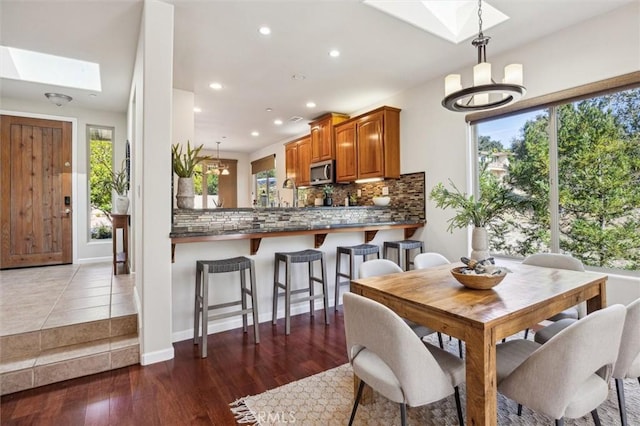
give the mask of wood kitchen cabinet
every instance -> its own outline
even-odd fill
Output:
[[[335,159],[334,126],[350,118],[347,115],[335,113],[328,113],[318,118],[310,123],[311,153],[311,163],[322,161]]]
[[[400,172],[399,117],[400,109],[384,106],[337,125],[334,130],[336,142],[336,181],[341,183],[353,181],[357,179],[380,178],[399,178]]]
[[[311,146],[311,139],[309,134],[303,137],[290,142],[285,145],[285,162],[286,178],[293,178],[297,186],[308,186],[310,182]]]

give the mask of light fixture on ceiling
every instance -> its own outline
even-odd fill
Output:
[[[48,92],[50,93],[44,93],[48,100],[49,100],[53,103],[59,107],[63,106],[67,104],[73,100],[74,99],[70,96],[66,95],[57,93],[52,93]]]
[[[491,64],[486,61],[486,46],[491,38],[484,35],[482,31],[482,0],[478,0],[478,12],[479,32],[477,37],[472,41],[472,45],[477,48],[478,56],[478,64],[473,67],[473,86],[462,89],[460,74],[450,74],[445,77],[445,97],[442,101],[442,105],[446,108],[453,111],[472,111],[485,110],[505,106],[518,100],[527,92],[523,84],[523,69],[522,64],[510,64],[505,67],[505,76],[501,83],[494,82],[491,75]]]
[[[215,162],[207,164],[207,170],[206,174],[221,175],[229,175],[230,173],[227,164],[222,163],[220,159],[219,149],[220,141],[217,141],[217,157]]]

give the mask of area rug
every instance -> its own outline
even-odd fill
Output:
[[[347,425],[353,402],[353,374],[349,363],[338,367],[288,384],[257,395],[242,398],[230,404],[239,424],[258,425],[263,426],[297,424],[306,426]],[[458,425],[454,396],[449,397],[427,406],[407,409],[408,425]],[[373,404],[359,406],[354,424],[359,425],[400,425],[399,406],[374,392]],[[517,416],[517,404],[498,394],[498,425],[553,425],[553,419],[532,411],[524,407],[522,417]],[[640,385],[637,380],[625,380],[625,392],[629,425],[640,425]],[[620,425],[615,386],[613,381],[608,400],[597,409],[603,425]],[[593,419],[589,415],[579,419],[565,419],[565,425],[593,425]],[[457,342],[448,342],[448,350],[457,354]],[[461,388],[462,405],[465,406],[465,391],[464,384]]]

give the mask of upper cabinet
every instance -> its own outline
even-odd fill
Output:
[[[343,183],[350,182],[358,179],[379,178],[399,178],[400,174],[399,118],[400,109],[384,106],[337,125],[334,131],[336,143],[336,181]]]
[[[349,119],[347,115],[335,113],[328,113],[318,118],[310,123],[311,151],[311,162],[313,163],[321,161],[335,159],[334,126]]]
[[[308,135],[285,144],[285,160],[286,178],[293,178],[297,186],[308,186],[310,182],[311,146],[311,139],[309,135]]]

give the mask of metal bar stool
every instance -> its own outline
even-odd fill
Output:
[[[341,285],[350,284],[350,281],[357,278],[357,270],[355,267],[356,256],[362,256],[362,262],[366,261],[368,255],[376,254],[376,258],[380,259],[380,253],[379,246],[370,244],[359,244],[361,245],[349,246],[337,246],[336,263],[335,290],[335,298],[334,309],[337,310],[339,302],[339,293]],[[348,273],[341,271],[341,255],[345,255],[349,256],[349,268]],[[349,279],[345,282],[340,282],[341,277]]]
[[[383,259],[389,259],[388,254],[388,249],[397,249],[398,257],[398,265],[403,268],[404,271],[408,271],[413,263],[410,255],[412,249],[419,249],[422,254],[424,251],[424,245],[423,241],[415,240],[404,240],[400,241],[388,241],[384,242],[383,251]]]
[[[305,301],[309,300],[310,306],[310,315],[314,317],[314,303],[315,299],[322,298],[324,302],[325,323],[329,325],[328,308],[328,297],[326,277],[326,268],[324,254],[322,251],[310,249],[296,252],[275,252],[274,284],[273,291],[273,306],[272,323],[275,325],[277,321],[277,311],[278,297],[284,294],[285,302],[285,334],[290,335],[290,319],[291,295],[303,292],[308,292],[309,296],[296,298],[293,303]],[[291,265],[294,263],[307,263],[309,276],[308,287],[294,290],[291,289]],[[315,261],[320,261],[321,269],[321,277],[315,277],[313,270]],[[280,265],[282,261],[285,265],[285,279],[284,283],[280,282]],[[322,286],[322,294],[315,294],[314,289],[314,283],[320,283]],[[280,293],[278,289],[283,289],[285,293]]]
[[[252,313],[253,317],[254,339],[257,345],[259,341],[259,326],[254,261],[243,256],[219,260],[200,260],[196,262],[196,280],[194,326],[194,344],[201,343],[201,354],[203,358],[207,357],[207,347],[208,321],[239,315],[243,316],[243,331],[247,333],[247,314]],[[240,271],[241,295],[240,300],[224,303],[209,305],[209,274],[234,272]],[[241,309],[209,316],[209,311],[241,304]],[[246,285],[246,273],[248,269],[250,276],[250,289]],[[251,308],[247,307],[247,296],[251,296]],[[199,337],[200,321],[202,321],[201,328],[202,337]]]

